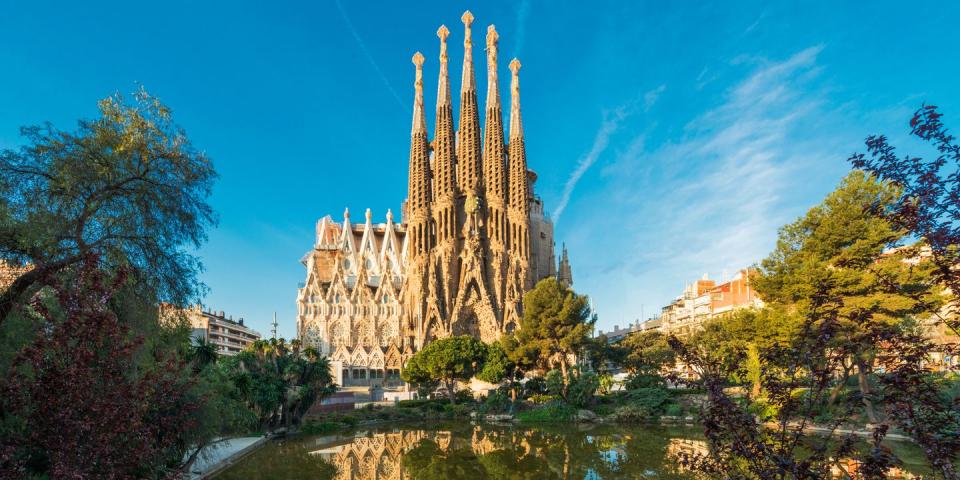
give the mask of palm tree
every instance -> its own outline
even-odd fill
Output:
[[[217,346],[207,341],[207,339],[203,337],[195,337],[193,345],[191,346],[190,357],[194,364],[197,371],[201,370],[208,365],[216,363],[219,357]]]

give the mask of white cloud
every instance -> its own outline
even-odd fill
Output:
[[[568,205],[576,185],[587,171],[592,167],[608,147],[611,136],[617,132],[624,120],[631,116],[636,109],[637,100],[633,99],[616,108],[603,112],[603,119],[599,128],[595,134],[590,150],[578,160],[577,165],[571,173],[564,187],[560,200],[554,210],[552,220],[556,225]],[[642,95],[644,112],[648,112],[657,102],[662,94],[666,91],[666,85],[661,85],[647,92]],[[630,148],[634,150],[642,147],[642,142],[633,141]]]
[[[642,302],[649,315],[670,298],[681,293],[682,286],[707,271],[714,277],[725,271],[730,274],[763,258],[772,249],[778,227],[788,222],[818,200],[845,169],[845,146],[856,142],[857,138],[837,134],[838,113],[825,110],[825,90],[819,87],[817,57],[823,47],[815,45],[778,62],[752,58],[753,71],[727,91],[720,104],[670,132],[675,137],[648,150],[651,128],[635,135],[604,170],[607,186],[583,201],[604,209],[604,215],[579,215],[570,243],[574,266],[581,265],[578,287],[594,298],[605,326],[638,318]],[[568,199],[567,193],[609,142],[609,118],[599,131],[594,146],[571,176],[562,204]]]

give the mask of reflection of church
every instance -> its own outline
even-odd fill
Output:
[[[302,260],[307,270],[306,282],[298,291],[298,336],[307,345],[312,345],[331,358],[339,385],[399,384],[399,372],[408,357],[432,339],[467,334],[489,342],[519,327],[522,310],[522,296],[537,280],[558,274],[554,258],[553,226],[545,216],[541,199],[534,194],[535,174],[527,169],[519,94],[519,60],[512,60],[509,128],[505,135],[497,72],[498,34],[491,24],[486,34],[487,84],[484,125],[481,130],[471,34],[472,15],[467,11],[462,18],[465,27],[463,71],[460,90],[459,121],[455,132],[448,68],[447,27],[441,26],[438,92],[433,140],[428,139],[423,93],[423,56],[417,52],[413,60],[416,67],[415,94],[409,164],[408,193],[399,222],[388,209],[385,223],[374,223],[369,209],[362,223],[352,223],[347,211],[341,224],[326,216],[318,222],[314,247]],[[564,254],[560,280],[568,284],[573,280]]]
[[[454,447],[453,442],[462,442],[455,448],[466,448],[477,456],[486,454],[502,448],[502,441],[519,442],[524,455],[531,453],[531,448],[528,442],[516,432],[509,432],[509,438],[504,438],[502,432],[492,431],[485,431],[479,427],[474,427],[470,435],[469,444],[448,431],[431,431],[405,430],[383,433],[374,433],[368,436],[359,436],[342,440],[311,452],[337,467],[336,480],[403,480],[415,478],[404,469],[402,461],[403,455],[419,445],[423,440],[434,442],[443,453]]]

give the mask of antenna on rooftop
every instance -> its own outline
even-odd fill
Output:
[[[276,312],[275,311],[273,315],[272,332],[272,338],[275,340],[277,337],[277,327],[278,325]]]

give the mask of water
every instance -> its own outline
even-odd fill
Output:
[[[462,423],[405,425],[357,432],[347,435],[296,438],[271,442],[216,478],[220,480],[297,478],[358,480],[391,479],[591,479],[625,479],[648,478],[673,479],[692,478],[679,469],[671,458],[679,452],[703,450],[707,447],[697,429],[642,426],[587,426],[565,425],[534,427],[498,426],[486,424],[478,426]]]
[[[664,480],[695,478],[691,473],[683,471],[677,460],[680,453],[708,453],[700,428],[688,427],[589,425],[566,424],[534,426],[473,425],[467,422],[404,424],[332,436],[298,437],[271,442],[219,476],[217,480],[262,479],[293,479],[300,478],[350,480],[423,479],[455,480],[510,479],[571,479],[598,480],[655,478]],[[890,478],[914,478],[914,474],[923,472],[922,456],[913,444],[891,443],[894,452],[908,464],[890,472]],[[839,469],[835,474],[838,479],[845,477]]]

